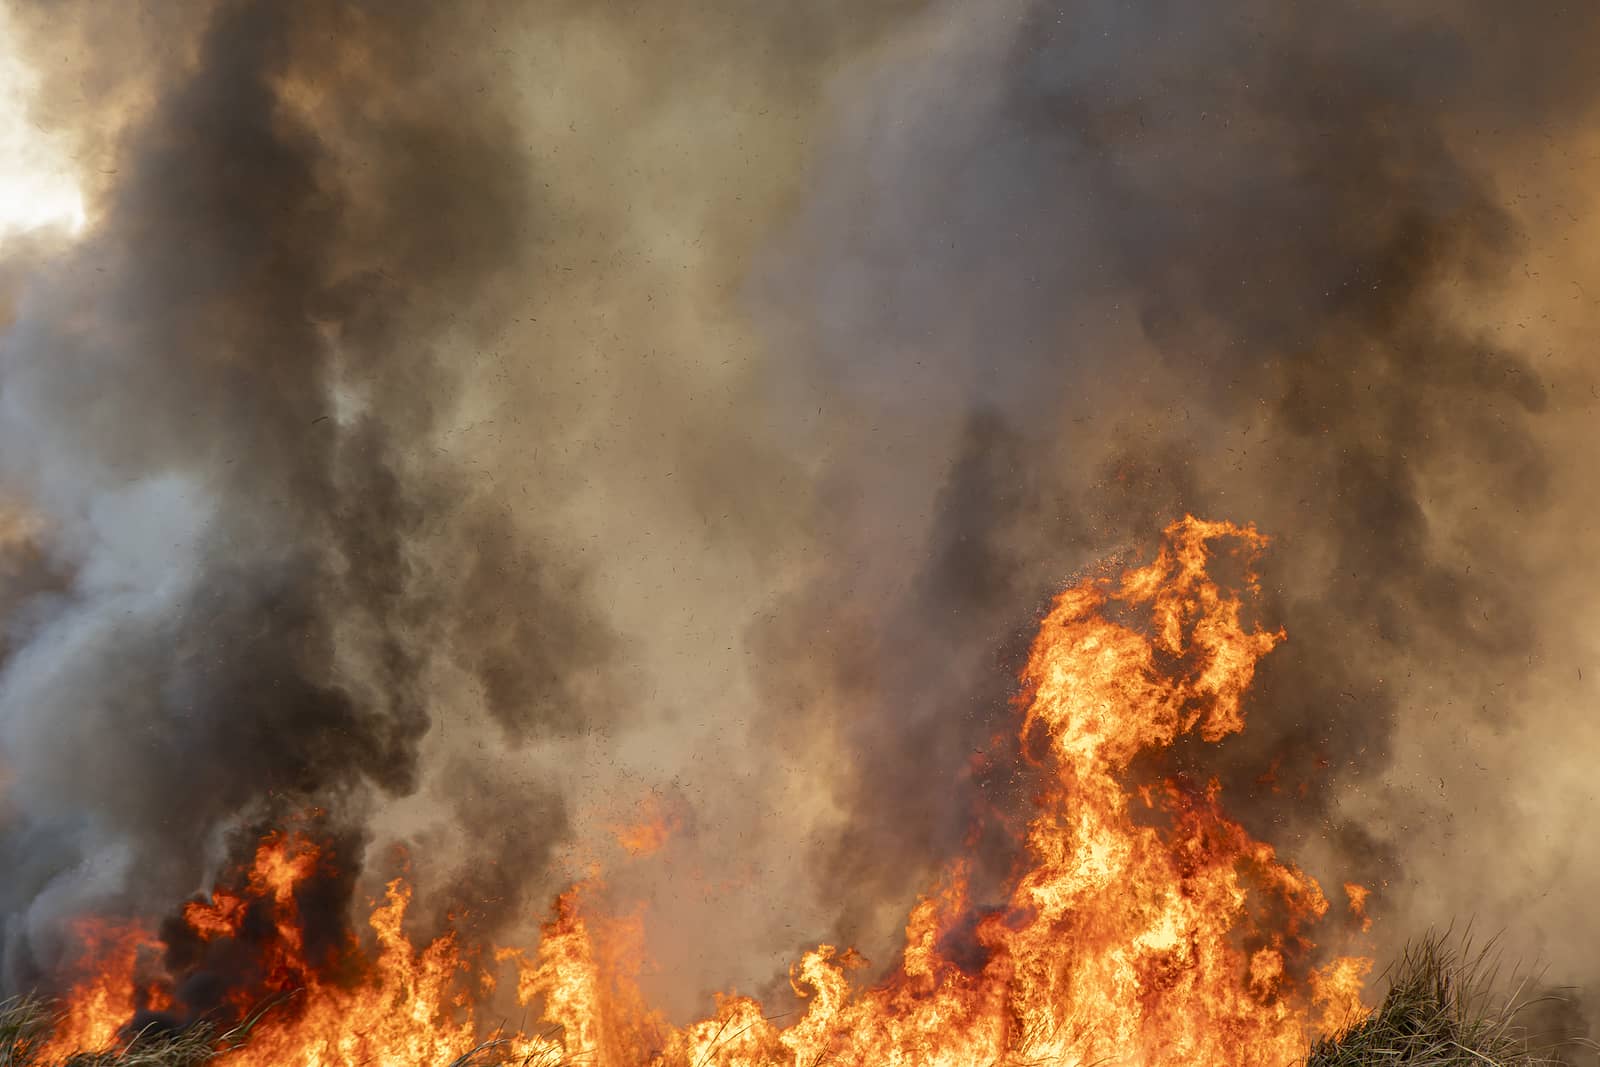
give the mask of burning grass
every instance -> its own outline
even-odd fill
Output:
[[[1563,1062],[1539,1047],[1540,1035],[1530,1035],[1518,1020],[1533,1001],[1524,998],[1526,983],[1512,983],[1509,992],[1495,993],[1497,971],[1491,950],[1454,947],[1445,939],[1431,937],[1410,946],[1388,972],[1387,989],[1380,1005],[1337,1035],[1318,1041],[1309,1052],[1305,1067],[1556,1067]],[[43,1050],[55,1017],[51,1003],[27,996],[0,1003],[0,1067],[197,1067],[219,1059],[249,1039],[247,1026],[219,1035],[202,1024],[178,1034],[137,1034],[115,1048],[50,1059]],[[514,1043],[497,1037],[483,1041],[446,1064],[416,1067],[566,1067],[567,1059],[518,1053]]]
[[[76,1051],[62,1058],[47,1052],[48,1041],[57,1017],[50,1003],[30,996],[0,1001],[0,1067],[201,1067],[241,1045],[247,1035],[243,1029],[220,1034],[202,1023],[176,1033],[138,1033],[109,1049]]]
[[[1538,1000],[1525,1000],[1526,981],[1512,982],[1508,993],[1496,996],[1497,967],[1492,945],[1474,951],[1466,940],[1454,948],[1447,939],[1429,937],[1408,947],[1390,970],[1387,991],[1378,1007],[1338,1034],[1316,1042],[1307,1061],[1308,1067],[1365,1067],[1376,1064],[1412,1064],[1433,1067],[1486,1067],[1554,1067],[1562,1062],[1539,1045],[1543,1035],[1530,1035],[1520,1021],[1525,1010]]]
[[[397,878],[371,912],[365,941],[347,926],[312,939],[308,915],[330,913],[322,887],[338,880],[337,850],[311,832],[276,830],[260,840],[253,858],[161,928],[88,937],[80,981],[47,1037],[38,1001],[14,1002],[10,1064],[45,1067],[75,1064],[248,1067],[560,1067],[818,1067],[1178,1064],[1188,1067],[1484,1064],[1523,1067],[1541,1062],[1515,1024],[1519,1000],[1496,1001],[1489,957],[1425,940],[1398,961],[1376,1009],[1362,988],[1371,960],[1336,952],[1354,933],[1317,945],[1332,907],[1315,880],[1227,815],[1220,784],[1177,775],[1130,782],[1135,758],[1191,734],[1213,743],[1244,728],[1244,701],[1258,662],[1287,636],[1252,624],[1242,595],[1258,591],[1253,565],[1266,540],[1255,529],[1188,518],[1170,527],[1155,558],[1118,576],[1092,577],[1063,590],[1042,622],[1021,679],[1019,739],[1043,773],[1036,813],[1019,843],[1027,859],[997,900],[981,907],[968,898],[965,865],[955,864],[909,913],[899,965],[868,981],[854,952],[820,944],[790,970],[803,1010],[776,1018],[749,996],[721,996],[714,1016],[677,1027],[647,1006],[635,982],[642,951],[632,925],[609,916],[587,882],[563,892],[533,954],[487,946],[453,929],[418,945],[405,931],[410,889]],[[540,1029],[491,1035],[478,1012],[507,964],[517,972],[514,996]],[[1221,585],[1208,566],[1223,553],[1237,586]],[[294,996],[263,1019],[255,1006]],[[221,978],[221,996],[193,997]],[[1346,887],[1358,915],[1365,891]],[[116,1046],[84,1056],[81,1046]],[[163,1028],[134,1030],[153,1017]]]

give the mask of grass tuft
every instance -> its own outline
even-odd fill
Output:
[[[41,1048],[50,1036],[52,1019],[47,1002],[31,996],[24,996],[0,1000],[0,1067],[30,1067],[37,1063]]]
[[[1431,936],[1409,946],[1386,974],[1389,987],[1379,1007],[1341,1032],[1313,1045],[1306,1067],[1372,1067],[1376,1065],[1427,1067],[1552,1067],[1563,1062],[1539,1046],[1520,1021],[1529,1008],[1551,997],[1525,997],[1531,983],[1526,979],[1509,981],[1507,994],[1496,994],[1500,986],[1499,959],[1492,942],[1477,949],[1464,937],[1455,948],[1446,937]]]

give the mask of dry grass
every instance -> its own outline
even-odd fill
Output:
[[[1493,943],[1474,950],[1466,937],[1453,945],[1449,938],[1430,937],[1410,946],[1387,973],[1388,989],[1379,1007],[1340,1034],[1316,1043],[1310,1054],[1307,1067],[1370,1067],[1377,1064],[1416,1067],[1550,1067],[1565,1062],[1539,1043],[1543,1035],[1530,1035],[1521,1023],[1528,1010],[1549,997],[1527,997],[1528,979],[1501,981]]]
[[[266,1015],[266,1009],[257,1012],[241,1026],[220,1034],[202,1023],[176,1033],[147,1032],[135,1035],[116,1048],[75,1053],[64,1060],[46,1059],[44,1048],[56,1018],[52,1003],[35,997],[18,997],[0,1001],[0,1067],[199,1067],[248,1042],[250,1029]],[[497,1036],[486,1040],[452,1061],[446,1067],[568,1067],[564,1060],[549,1054],[518,1056],[511,1041]]]
[[[219,1051],[233,1044],[233,1035],[215,1035],[208,1027],[198,1026],[177,1034],[139,1034],[117,1048],[76,1053],[58,1065],[45,1061],[43,1046],[51,1030],[53,1015],[49,1003],[30,997],[20,997],[0,1002],[0,1067],[199,1067],[215,1057]]]
[[[31,1067],[38,1062],[41,1044],[49,1035],[51,1017],[46,1003],[32,997],[18,997],[0,1001],[0,1067]]]
[[[148,1031],[134,1035],[114,1048],[74,1053],[63,1061],[46,1060],[44,1046],[56,1018],[51,1003],[34,997],[18,997],[0,1002],[0,1067],[201,1067],[222,1053],[238,1047],[247,1040],[250,1028],[262,1017],[260,1012],[239,1027],[219,1034],[206,1024],[195,1025],[177,1033]]]
[[[447,1067],[567,1067],[572,1062],[554,1053],[539,1053],[528,1056],[517,1056],[512,1049],[512,1043],[505,1039],[496,1038],[485,1041],[450,1063]]]

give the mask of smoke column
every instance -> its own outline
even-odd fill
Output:
[[[1015,670],[1045,597],[1106,554],[1136,554],[1183,511],[1254,522],[1272,537],[1265,614],[1290,637],[1264,664],[1248,730],[1215,753],[1175,752],[1176,769],[1218,775],[1252,831],[1306,859],[1319,878],[1372,884],[1384,944],[1469,916],[1559,983],[1593,984],[1595,921],[1578,893],[1600,873],[1582,841],[1600,806],[1585,760],[1597,738],[1588,455],[1600,390],[1586,356],[1600,293],[1592,187],[1599,17],[1557,4],[1184,4],[1004,3],[656,4],[173,4],[142,10],[17,6],[40,126],[74,131],[91,210],[84,234],[61,247],[6,245],[0,484],[17,517],[6,529],[6,656],[0,691],[7,982],[49,974],[62,920],[84,909],[162,907],[203,885],[235,830],[321,805],[368,857],[407,843],[424,900],[523,924],[640,796],[682,816],[660,855],[610,874],[617,900],[647,904],[657,995],[676,1013],[729,985],[771,985],[796,947],[836,937],[883,959],[911,896],[950,855],[970,850],[991,878],[1015,859],[1002,828],[1026,816],[1028,787],[1008,749]]]
[[[516,272],[537,241],[524,197],[531,170],[496,110],[452,105],[473,88],[426,61],[420,43],[431,30],[422,8],[375,23],[367,12],[275,5],[230,5],[165,26],[172,55],[143,57],[155,103],[108,135],[111,170],[92,235],[19,285],[4,348],[5,485],[37,514],[36,566],[19,572],[0,707],[10,780],[5,851],[6,972],[19,983],[49,964],[49,921],[91,905],[173,903],[196,889],[229,830],[323,806],[343,833],[359,832],[376,797],[414,792],[440,672],[454,672],[508,743],[590,725],[580,680],[606,659],[609,634],[584,599],[582,567],[540,551],[434,439],[457,402],[451,348],[474,343],[473,318],[509,315]],[[548,809],[522,844],[535,865],[541,836],[560,836],[561,807],[534,787],[525,810]],[[117,25],[83,25],[96,40],[125,31]]]

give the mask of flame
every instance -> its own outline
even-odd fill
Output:
[[[674,806],[668,805],[659,794],[650,794],[638,803],[630,821],[611,825],[610,830],[615,841],[630,857],[641,858],[656,853],[684,827],[684,815]]]
[[[900,959],[879,982],[862,981],[863,961],[853,950],[822,945],[804,955],[790,973],[805,1010],[779,1025],[750,997],[725,995],[709,1018],[676,1028],[646,1006],[634,982],[643,954],[640,922],[604,915],[593,879],[560,896],[535,953],[469,950],[452,931],[418,949],[403,930],[410,890],[395,880],[370,917],[372,949],[340,948],[341,966],[307,959],[298,894],[327,862],[315,844],[291,833],[267,836],[240,890],[223,890],[184,909],[184,928],[200,942],[242,938],[250,922],[258,925],[258,979],[235,996],[299,990],[297,996],[218,1061],[231,1067],[443,1066],[485,1036],[474,1014],[495,990],[497,966],[516,969],[515,995],[548,1029],[505,1036],[502,1054],[536,1064],[583,1062],[605,1067],[760,1067],[815,1064],[967,1067],[972,1064],[1287,1064],[1303,1059],[1310,1038],[1352,1019],[1371,961],[1348,955],[1318,961],[1309,933],[1330,909],[1319,884],[1224,814],[1219,783],[1174,776],[1134,782],[1136,758],[1191,734],[1212,743],[1244,728],[1243,701],[1258,663],[1285,635],[1245,625],[1240,595],[1218,585],[1207,569],[1220,544],[1244,563],[1243,591],[1256,592],[1253,565],[1266,540],[1252,528],[1186,518],[1170,527],[1156,559],[1121,576],[1081,581],[1058,596],[1042,623],[1023,674],[1021,738],[1047,783],[1025,836],[1027,864],[995,907],[972,900],[965,866],[957,864],[912,908]],[[103,983],[74,991],[59,1040],[103,1048],[132,1016],[133,999],[111,1000]],[[1345,889],[1359,921],[1367,891],[1353,884]],[[132,988],[133,966],[103,968]]]
[[[469,969],[453,935],[446,935],[418,950],[402,929],[411,893],[401,881],[390,881],[384,902],[368,920],[378,946],[373,965],[354,986],[340,987],[313,976],[300,995],[304,1008],[281,1022],[261,1026],[240,1049],[224,1054],[217,1062],[233,1067],[319,1067],[366,1064],[388,1067],[444,1066],[475,1045],[480,1035],[469,1000],[471,987],[462,981]],[[557,1063],[561,1047],[545,1039],[518,1036],[508,1040],[507,1054],[531,1064]]]
[[[73,987],[67,1002],[70,1006],[44,1048],[43,1060],[48,1063],[66,1059],[71,1053],[86,1049],[106,1049],[115,1044],[120,1032],[139,1010],[163,1010],[170,1002],[170,994],[164,983],[145,978],[148,958],[162,949],[153,933],[136,923],[88,919],[77,922],[71,934],[79,949],[79,959],[93,962],[84,978]]]
[[[1360,924],[1363,932],[1370,931],[1372,925],[1372,921],[1366,910],[1366,904],[1371,892],[1370,888],[1364,886],[1357,883],[1347,882],[1343,887],[1348,899],[1350,912]]]

